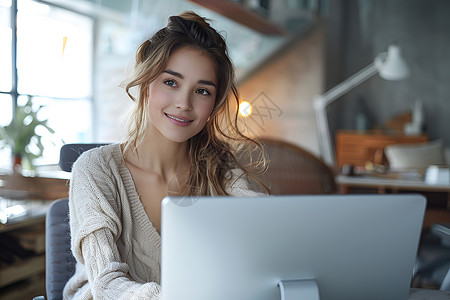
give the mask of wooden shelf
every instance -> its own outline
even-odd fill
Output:
[[[46,295],[45,286],[45,273],[37,275],[12,285],[0,290],[0,299],[5,300],[30,299],[34,297],[42,295]]]
[[[21,261],[0,269],[0,288],[8,285],[31,277],[45,272],[45,254],[42,254],[29,258],[21,260]]]
[[[285,30],[265,19],[263,17],[240,5],[231,1],[223,0],[189,0],[189,1],[204,7],[235,21],[265,35],[284,35],[286,34]]]
[[[2,201],[15,201],[7,204],[10,205],[11,203],[24,206],[26,213],[10,220],[5,224],[0,224],[0,234],[15,238],[23,249],[21,250],[18,245],[14,245],[8,252],[8,259],[10,254],[14,259],[13,263],[0,262],[0,299],[10,300],[17,299],[30,299],[35,296],[40,295],[45,295],[45,271],[46,267],[45,250],[45,214],[48,207],[55,199],[68,197],[68,189],[67,180],[63,179],[46,178],[38,177],[26,177],[16,173],[12,174],[0,174],[3,185],[0,189],[0,194],[3,198]],[[24,249],[31,251],[35,254],[21,259],[19,253]],[[18,253],[12,252],[14,248],[17,248]]]
[[[0,299],[10,300],[19,299],[30,299],[38,295],[45,295],[45,271],[46,267],[45,248],[45,217],[26,220],[12,224],[0,226],[1,233],[16,236],[24,249],[33,250],[36,254],[26,258],[20,258],[15,255],[15,261],[11,264],[0,262]]]
[[[45,221],[45,216],[40,216],[42,217],[30,218],[23,221],[11,224],[0,224],[0,233],[2,233],[33,226],[40,224],[43,224]]]

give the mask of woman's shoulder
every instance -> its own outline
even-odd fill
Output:
[[[80,155],[76,160],[73,166],[72,172],[76,172],[80,170],[90,171],[98,169],[98,170],[103,169],[113,161],[117,161],[121,156],[120,144],[116,143],[114,144],[110,144],[97,147],[84,151]]]
[[[231,170],[231,180],[229,184],[226,189],[228,193],[232,196],[241,197],[251,197],[266,196],[267,194],[266,192],[259,188],[258,189],[256,184],[251,184],[244,171],[239,168],[235,168]]]

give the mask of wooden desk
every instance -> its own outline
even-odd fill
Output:
[[[348,176],[340,175],[336,177],[336,181],[340,189],[341,193],[362,193],[373,192],[382,194],[389,193],[398,193],[402,192],[421,193],[427,197],[428,203],[424,221],[424,228],[428,228],[433,224],[437,223],[450,222],[450,183],[446,185],[428,184],[421,180],[417,179],[413,180],[399,179],[383,178],[371,176]]]
[[[30,177],[24,176],[18,173],[12,174],[0,174],[0,180],[2,184],[0,187],[0,195],[4,190],[13,191],[18,191],[22,193],[26,192],[28,194],[22,198],[27,198],[47,200],[54,200],[68,197],[69,186],[68,179],[44,177]]]
[[[341,187],[341,193],[348,193],[350,188],[355,187],[370,188],[374,188],[378,190],[378,193],[386,193],[386,190],[390,189],[394,192],[401,190],[427,191],[436,192],[442,192],[450,194],[450,183],[445,185],[439,184],[426,184],[423,180],[415,179],[401,179],[387,178],[371,176],[351,176],[339,175],[336,179],[337,184]]]

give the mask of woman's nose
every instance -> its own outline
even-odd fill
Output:
[[[192,108],[191,97],[190,93],[186,92],[181,92],[183,93],[180,93],[176,100],[176,104],[175,102],[176,108],[177,108],[181,110],[191,110]]]

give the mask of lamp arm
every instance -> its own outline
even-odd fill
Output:
[[[322,105],[322,100],[321,96],[317,96],[314,100],[314,107],[316,118],[318,137],[320,153],[322,158],[325,163],[329,165],[333,165],[335,160],[333,150],[332,152],[333,147],[332,147],[327,115],[326,110],[324,105]]]
[[[374,63],[372,63],[366,67],[353,75],[346,80],[335,87],[331,89],[321,96],[324,107],[331,103],[337,99],[357,86],[361,84],[376,74],[378,71]]]
[[[329,165],[334,165],[335,161],[333,147],[331,141],[331,137],[328,123],[328,119],[326,111],[326,107],[346,93],[362,83],[376,74],[378,71],[374,63],[373,63],[356,73],[340,84],[330,90],[324,94],[315,97],[313,104],[315,112],[318,132],[319,144],[322,159]]]

